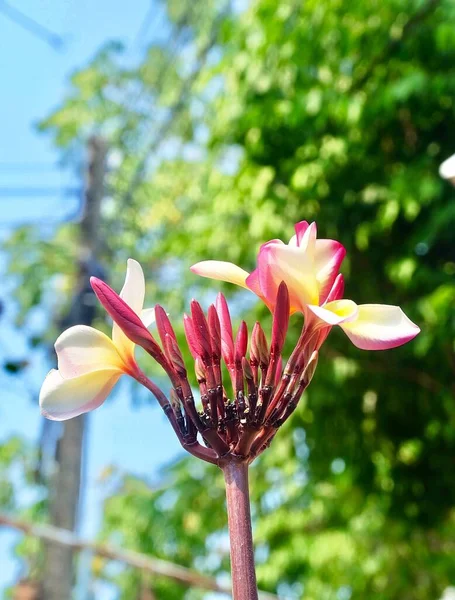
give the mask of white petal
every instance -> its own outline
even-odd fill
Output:
[[[58,370],[50,371],[43,383],[40,393],[39,402],[42,414],[52,420],[65,420],[87,412],[96,408],[102,404],[122,374],[117,370],[105,369],[84,374],[74,378],[64,379]]]
[[[338,300],[327,303],[324,307],[313,305],[308,305],[308,309],[321,320],[331,325],[337,325],[347,321],[350,321],[356,318],[358,311],[357,305],[351,300],[343,299],[345,300]]]
[[[413,339],[420,331],[419,327],[412,322],[404,313],[399,306],[395,306],[374,304],[358,305],[358,314],[356,319],[352,321],[343,323],[340,325],[346,334],[357,347],[366,350],[381,350],[393,348],[401,345]]]
[[[442,178],[447,179],[451,179],[455,178],[455,154],[446,159],[440,166],[439,169],[439,173]]]
[[[249,274],[249,273],[232,263],[223,261],[207,260],[198,263],[192,266],[191,271],[201,276],[232,283],[247,288],[245,281]]]
[[[317,227],[315,222],[313,222],[307,227],[303,227],[299,235],[297,233],[297,244],[308,256],[312,258],[314,257],[315,247],[317,235]]]
[[[70,328],[62,333],[55,343],[55,348],[58,358],[58,367],[61,373],[64,378],[70,378],[104,368],[122,370],[123,366],[123,362],[113,342],[103,333],[91,327],[79,325]]]
[[[139,315],[143,308],[145,293],[145,281],[143,271],[141,265],[135,260],[130,258],[127,262],[127,271],[124,285],[120,293],[120,297]]]
[[[127,262],[127,271],[124,285],[120,293],[120,296],[139,316],[143,308],[145,293],[145,281],[143,271],[141,265],[135,260],[130,258]],[[135,344],[125,335],[118,325],[114,321],[112,333],[112,340],[125,360],[134,355],[134,348]]]
[[[140,317],[144,325],[148,328],[153,324],[155,323],[155,309],[153,308],[148,308],[150,309],[145,309],[140,313]]]
[[[298,246],[297,237],[297,236],[295,233],[290,239],[288,245],[291,246]]]

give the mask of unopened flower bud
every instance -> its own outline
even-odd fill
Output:
[[[254,377],[252,369],[250,364],[247,359],[244,356],[242,359],[242,366],[244,375],[247,380],[253,381]]]
[[[208,312],[208,322],[210,334],[212,353],[219,361],[221,357],[221,330],[219,318],[216,309],[214,305],[210,305]]]
[[[199,355],[199,347],[195,337],[193,323],[191,318],[188,314],[184,314],[183,321],[185,334],[189,349],[194,359],[197,359]]]
[[[191,300],[191,311],[194,335],[199,351],[199,355],[205,360],[209,360],[211,355],[211,345],[209,328],[203,311],[200,305],[196,300]]]
[[[253,328],[251,339],[250,356],[252,360],[263,366],[267,366],[269,359],[269,355],[266,336],[259,322],[256,322]]]
[[[204,367],[201,359],[196,357],[195,362],[195,372],[198,383],[206,380],[206,375]]]
[[[236,338],[235,343],[235,361],[241,361],[246,354],[248,342],[248,330],[245,321],[242,321],[239,327]]]
[[[166,333],[165,337],[164,344],[166,351],[166,356],[176,372],[180,375],[185,376],[186,374],[186,369],[185,365],[180,349],[176,340],[170,335]]]
[[[166,312],[160,305],[155,305],[155,320],[158,332],[163,345],[165,344],[165,335],[170,335],[176,341],[176,337],[171,323]]]
[[[314,351],[311,356],[303,372],[302,379],[306,387],[309,385],[314,375],[317,366],[318,360],[318,352]]]
[[[100,302],[114,321],[128,338],[136,344],[142,347],[157,360],[161,363],[164,358],[160,348],[156,341],[142,322],[140,318],[122,298],[109,286],[101,280],[95,277],[91,277],[90,282],[95,293]]]
[[[216,300],[216,304],[215,304],[220,324],[221,336],[221,346],[223,359],[228,367],[234,363],[234,350],[233,333],[229,310],[226,300],[223,294],[219,293]]]
[[[281,353],[285,340],[289,323],[290,305],[288,289],[283,280],[278,289],[276,303],[273,315],[272,335],[271,344],[271,351],[277,354]]]

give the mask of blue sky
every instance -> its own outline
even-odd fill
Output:
[[[104,41],[114,38],[123,40],[129,46],[131,60],[140,55],[141,42],[150,41],[154,27],[137,37],[150,6],[150,0],[135,0],[134,4],[119,0],[11,0],[11,4],[64,38],[65,48],[59,52],[9,20],[0,11],[0,71],[3,83],[0,98],[0,189],[21,186],[63,186],[75,181],[69,174],[50,168],[59,158],[46,137],[36,133],[34,125],[60,103],[68,86],[68,75],[87,61]],[[131,411],[123,384],[113,399],[93,414],[89,425],[87,494],[84,500],[84,517],[81,533],[86,536],[95,535],[99,523],[103,493],[98,478],[104,467],[113,464],[121,469],[152,477],[157,474],[159,467],[176,456],[180,448],[158,408],[142,407]],[[29,388],[38,390],[46,369],[45,361],[37,355],[28,376],[27,387],[0,372],[0,384],[3,390],[0,408],[0,441],[15,433],[32,440],[38,439],[41,423],[36,400],[30,397]],[[0,194],[0,236],[3,240],[15,224],[42,217],[51,219],[67,213],[69,199],[57,194],[46,199],[9,197]],[[23,335],[8,323],[14,315],[14,304],[9,296],[11,283],[2,276],[0,280],[0,298],[7,303],[7,311],[0,321],[0,356],[22,357],[26,349]],[[19,536],[1,529],[0,536],[0,594],[2,598],[6,586],[16,579],[18,563],[11,558],[11,548]],[[27,172],[16,167],[16,163],[35,163],[34,168]],[[105,600],[114,597],[107,591],[100,592],[96,597]],[[0,274],[4,268],[4,257],[0,256]]]

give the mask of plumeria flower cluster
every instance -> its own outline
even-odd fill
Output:
[[[99,300],[114,321],[112,340],[92,327],[78,326],[70,328],[59,337],[55,345],[59,368],[50,372],[42,387],[40,401],[42,413],[50,419],[64,420],[101,406],[122,373],[133,377],[152,392],[159,402],[184,448],[199,458],[220,465],[231,459],[251,461],[269,445],[278,429],[291,415],[312,378],[317,365],[319,350],[334,325],[339,325],[355,345],[361,349],[382,350],[402,345],[416,336],[420,329],[409,320],[399,307],[375,304],[359,305],[343,297],[344,281],[339,271],[346,250],[338,241],[317,239],[316,225],[302,221],[295,226],[295,234],[287,244],[274,239],[260,247],[256,269],[250,274],[232,263],[213,261],[200,262],[192,267],[193,273],[233,283],[253,291],[268,307],[273,315],[270,342],[258,321],[249,335],[247,325],[243,320],[234,335],[229,309],[225,298],[221,293],[205,315],[198,301],[192,300],[190,314],[184,316],[184,328],[200,392],[200,405],[197,405],[184,360],[174,330],[165,310],[159,305],[143,311],[145,284],[142,269],[136,261],[129,259],[125,284],[119,295],[101,280],[92,277],[92,287]],[[139,345],[159,363],[169,378],[172,390],[168,396],[140,370],[134,356],[134,345]],[[283,361],[282,354],[291,314],[304,313],[304,325],[296,346],[287,361]],[[161,344],[151,334],[148,327],[154,321]],[[222,361],[226,366],[230,381],[230,387],[223,379]]]

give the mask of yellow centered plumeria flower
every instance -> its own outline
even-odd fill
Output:
[[[89,411],[101,405],[121,376],[125,373],[136,378],[139,371],[134,355],[135,343],[128,338],[114,321],[111,339],[103,333],[89,326],[79,325],[70,328],[61,334],[55,344],[58,361],[58,369],[51,370],[47,376],[41,389],[39,401],[42,414],[51,420],[65,420]],[[145,290],[144,274],[139,263],[132,259],[128,259],[126,278],[120,296],[140,318],[146,328],[154,322],[154,309],[143,309]]]
[[[342,299],[344,288],[343,276],[338,272],[346,251],[338,241],[317,239],[316,224],[303,221],[295,225],[295,234],[286,245],[280,240],[272,240],[262,245],[258,255],[256,269],[250,274],[232,263],[212,260],[200,262],[191,267],[192,271],[202,276],[233,283],[250,290],[260,297],[273,313],[278,288],[282,280],[287,285],[290,301],[290,313],[303,312],[308,330],[321,329],[321,344],[333,325],[339,325],[356,347],[367,350],[382,350],[397,347],[413,339],[421,330],[404,313],[399,306],[376,304],[357,305],[353,300]]]

